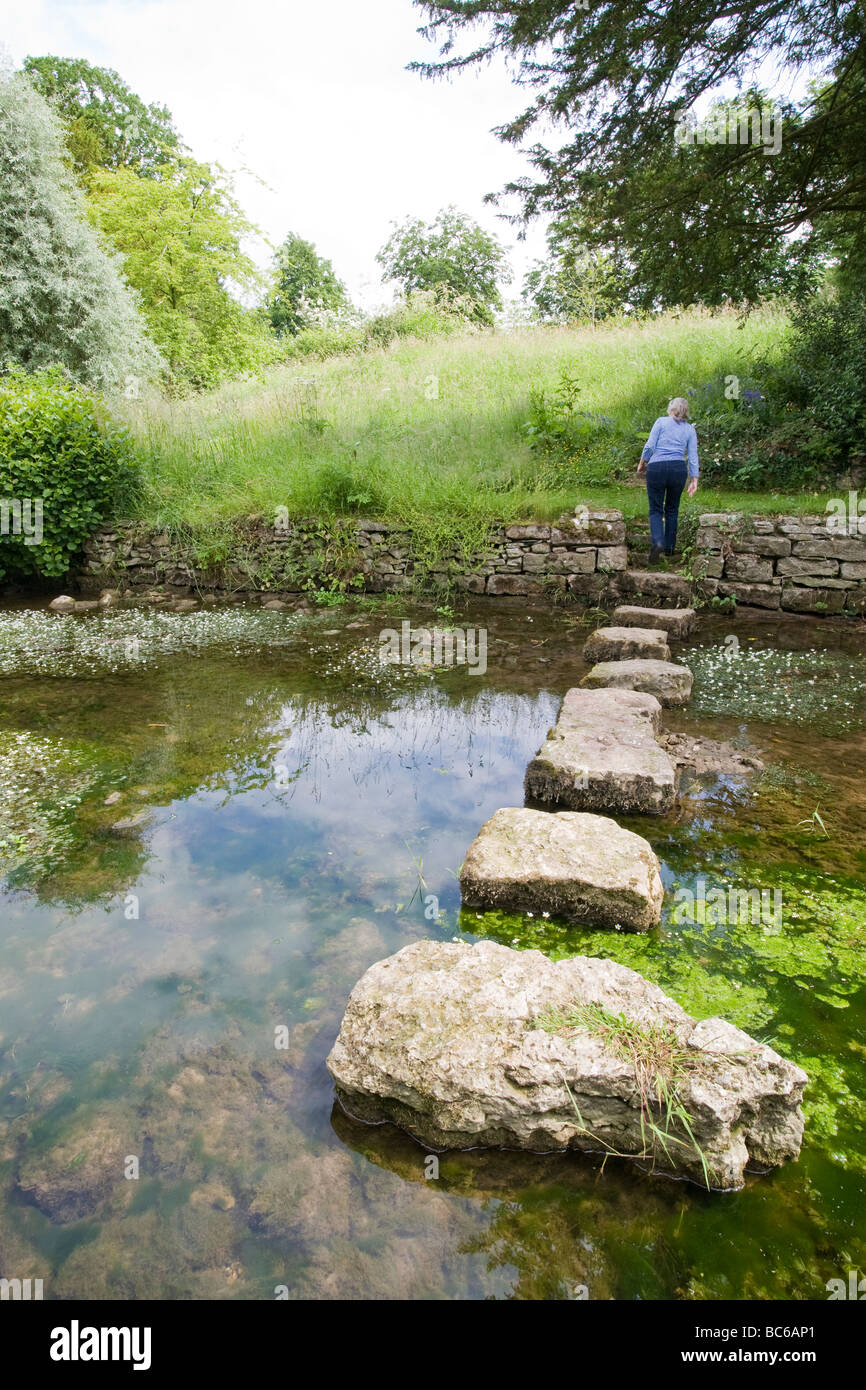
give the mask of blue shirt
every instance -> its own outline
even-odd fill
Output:
[[[688,475],[695,478],[699,476],[699,470],[696,432],[694,426],[687,421],[678,421],[669,416],[657,418],[652,428],[641,457],[648,461],[683,461],[688,454]]]

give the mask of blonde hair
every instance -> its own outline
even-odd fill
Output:
[[[687,419],[689,414],[689,402],[684,398],[678,397],[671,400],[667,408],[667,413],[676,420],[681,422]]]

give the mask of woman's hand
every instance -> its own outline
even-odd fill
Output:
[[[643,475],[646,471],[646,460],[641,457],[638,462],[636,471],[638,475]]]
[[[689,497],[694,497],[695,494],[698,488],[698,478],[693,477],[689,479],[687,490]]]

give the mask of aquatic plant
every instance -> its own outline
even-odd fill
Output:
[[[742,647],[732,653],[727,645],[692,646],[682,657],[695,676],[690,709],[695,716],[719,715],[756,720],[767,723],[778,722],[812,726],[824,733],[837,733],[866,726],[866,662],[863,658],[814,648],[802,651],[782,650],[776,648]]]

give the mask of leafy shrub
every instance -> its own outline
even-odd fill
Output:
[[[310,480],[310,501],[323,515],[360,514],[381,509],[382,500],[371,480],[354,461],[325,459],[314,467]]]
[[[769,487],[789,491],[827,483],[842,460],[838,446],[811,411],[793,406],[780,383],[779,369],[764,361],[758,364],[756,378],[737,378],[736,395],[730,392],[731,377],[718,377],[688,392],[692,418],[698,430],[702,476],[706,482],[756,490]]]
[[[795,310],[784,356],[777,367],[767,366],[768,390],[795,410],[808,412],[836,448],[843,462],[851,453],[864,453],[866,434],[866,295],[863,290],[834,298],[821,295],[812,298]]]
[[[28,374],[16,368],[0,379],[0,504],[3,533],[0,537],[0,577],[36,575],[55,578],[66,574],[83,545],[109,513],[121,490],[130,486],[133,476],[133,455],[127,432],[104,417],[96,399],[70,381],[59,368]]]

